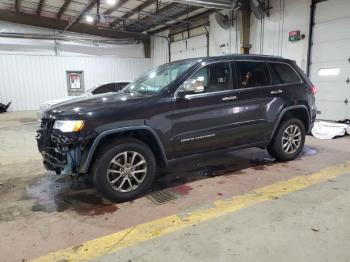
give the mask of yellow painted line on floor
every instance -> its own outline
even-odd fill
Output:
[[[184,218],[177,215],[173,215],[142,224],[137,225],[134,227],[86,242],[81,245],[56,251],[35,259],[31,261],[77,261],[90,260],[101,257],[108,253],[113,253],[124,248],[174,232],[199,223],[203,222],[228,214],[264,201],[274,199],[295,191],[301,190],[313,185],[344,174],[350,174],[350,161],[342,165],[333,166],[323,169],[316,173],[302,176],[298,176],[288,180],[275,183],[249,192],[243,195],[235,196],[228,200],[215,202],[214,207],[204,210],[200,210],[193,212]]]

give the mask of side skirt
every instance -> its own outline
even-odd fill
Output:
[[[182,161],[189,160],[193,159],[194,160],[198,158],[209,157],[213,157],[218,154],[221,154],[239,150],[248,148],[257,147],[262,148],[266,148],[267,146],[270,142],[270,140],[266,140],[261,142],[249,144],[233,147],[218,150],[202,153],[195,154],[179,158],[171,159],[173,160],[168,160],[166,164],[166,168],[168,168]]]

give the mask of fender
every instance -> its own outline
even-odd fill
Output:
[[[90,148],[86,158],[85,161],[83,159],[78,172],[83,174],[88,172],[90,165],[96,150],[102,139],[108,135],[115,134],[126,131],[143,130],[145,130],[150,131],[156,140],[159,147],[161,151],[161,156],[165,163],[167,164],[168,162],[165,151],[160,139],[156,133],[153,129],[147,126],[129,126],[131,127],[126,127],[108,130],[101,133],[96,137],[91,147]]]
[[[310,114],[306,106],[304,105],[294,105],[296,106],[291,106],[283,109],[281,113],[280,113],[278,118],[276,122],[272,132],[271,135],[270,139],[272,139],[273,138],[278,127],[284,115],[289,111],[295,109],[304,109],[306,111],[309,124],[309,128],[311,125],[311,121]],[[306,134],[308,131],[310,130],[306,130]]]

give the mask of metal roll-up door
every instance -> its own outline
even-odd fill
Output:
[[[350,0],[327,0],[329,1],[320,2],[316,4],[315,12],[311,53],[311,57],[310,78],[317,87],[318,91],[316,95],[316,104],[318,108],[318,118],[328,120],[342,120],[350,118],[350,25]]]
[[[171,61],[174,61],[188,58],[205,57],[208,55],[208,40],[205,28],[201,27],[202,28],[193,29],[189,32],[190,38],[187,31],[185,35],[183,33],[173,36],[174,42],[171,43]]]

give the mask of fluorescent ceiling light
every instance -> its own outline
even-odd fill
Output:
[[[321,76],[335,76],[339,75],[340,71],[340,69],[338,68],[322,68],[318,70],[318,75]]]
[[[87,15],[86,17],[86,21],[90,23],[92,23],[94,21],[94,17],[90,15]]]
[[[117,1],[118,0],[106,0],[106,3],[110,5],[115,5]]]

